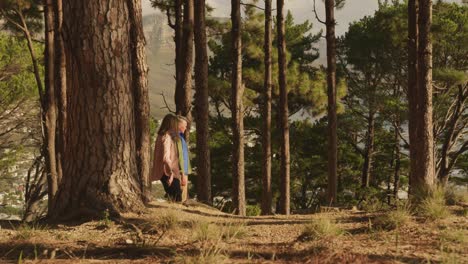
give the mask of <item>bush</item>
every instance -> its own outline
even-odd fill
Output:
[[[249,216],[259,216],[261,213],[261,209],[259,205],[247,205],[246,210],[246,215]]]

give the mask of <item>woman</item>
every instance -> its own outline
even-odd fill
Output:
[[[181,178],[177,148],[175,141],[179,140],[178,137],[178,121],[177,117],[171,114],[167,114],[163,119],[159,129],[155,145],[154,154],[153,167],[150,179],[152,181],[161,180],[166,193],[171,200],[176,201],[181,201],[181,194],[182,194],[180,182]]]

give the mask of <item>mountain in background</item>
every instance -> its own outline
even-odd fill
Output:
[[[146,47],[147,63],[149,68],[148,77],[149,95],[151,111],[151,116],[157,119],[161,119],[168,111],[162,95],[163,93],[167,103],[171,110],[175,110],[174,98],[175,84],[175,44],[173,38],[173,29],[168,26],[166,16],[160,13],[154,13],[143,17],[143,28],[147,43]],[[326,43],[322,38],[318,44],[319,53],[322,55],[316,62],[317,65],[326,65],[326,57],[322,56],[326,54]],[[227,18],[216,18],[220,20],[229,19]]]
[[[147,63],[149,68],[148,77],[148,82],[151,116],[160,120],[168,111],[164,102],[162,94],[163,94],[170,108],[175,111],[174,97],[175,83],[175,44],[173,38],[173,30],[168,26],[166,16],[159,14],[152,14],[143,17],[143,28],[147,43],[146,47]]]

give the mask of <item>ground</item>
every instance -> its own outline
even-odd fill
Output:
[[[0,222],[0,263],[186,263],[468,263],[468,220],[466,216],[466,209],[461,206],[450,206],[451,216],[442,220],[430,221],[413,216],[405,225],[392,230],[382,229],[375,227],[376,217],[382,214],[343,209],[307,215],[242,217],[230,215],[192,201],[186,204],[159,202],[152,202],[144,214],[124,214],[122,219],[115,221],[110,220],[104,211],[102,219],[82,223],[21,225],[15,222]],[[312,238],[304,236],[305,227],[313,223],[317,223],[324,219],[330,220],[343,230],[343,234]]]

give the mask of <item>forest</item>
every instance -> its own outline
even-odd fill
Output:
[[[216,16],[215,0],[149,0],[151,7],[170,28],[170,46],[173,50],[173,87],[159,87],[148,77],[159,69],[150,67],[150,60],[159,61],[149,49],[142,0],[0,0],[0,262],[53,261],[57,260],[154,263],[464,263],[468,257],[468,5],[465,1],[419,0],[378,0],[376,11],[350,23],[343,35],[336,32],[342,11],[358,2],[350,0],[307,1],[308,19],[299,19],[288,9],[289,1],[277,0],[226,1],[230,13],[223,17]],[[193,170],[189,176],[188,199],[182,203],[167,201],[161,182],[150,181],[160,119],[153,114],[155,109],[180,116],[189,121],[186,136]],[[149,99],[156,89],[170,89],[170,99],[161,93],[164,104],[157,105]]]

